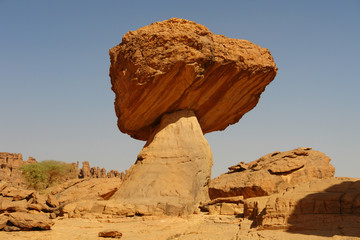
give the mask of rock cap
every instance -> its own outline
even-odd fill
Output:
[[[238,122],[242,116],[256,106],[261,94],[276,75],[277,69],[273,59],[268,49],[262,48],[246,40],[234,39],[212,33],[203,25],[184,19],[173,18],[162,22],[157,22],[125,34],[120,44],[109,50],[111,60],[110,73],[112,88],[115,94],[115,109],[118,119],[118,126],[120,130],[136,139],[147,140],[163,114],[185,109],[194,110],[204,133],[225,129],[229,125]]]

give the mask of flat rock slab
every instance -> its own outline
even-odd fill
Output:
[[[11,213],[7,213],[0,215],[0,227],[3,227],[3,229],[12,231],[13,230],[22,230],[26,231],[31,230],[50,230],[54,223],[46,214],[33,214],[22,212],[15,212]],[[16,229],[12,228],[13,226],[17,228]]]

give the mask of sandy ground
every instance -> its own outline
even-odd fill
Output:
[[[360,239],[360,237],[344,236],[334,236],[328,237],[302,233],[291,233],[279,230],[256,231],[252,229],[249,229],[250,223],[245,220],[229,216],[193,215],[185,218],[175,217],[139,217],[112,219],[79,219],[75,218],[67,219],[56,219],[51,231],[8,232],[0,232],[0,240],[17,239],[42,240],[95,240],[106,239],[98,237],[98,233],[105,230],[115,230],[120,231],[124,236],[120,239],[127,240],[143,239],[152,240],[210,240],[214,239],[235,240],[270,239],[308,239],[312,240],[319,239],[342,239],[346,240],[355,239]]]

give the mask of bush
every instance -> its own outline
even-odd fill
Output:
[[[75,178],[76,174],[74,170],[72,165],[63,162],[51,160],[46,160],[48,161],[43,161],[38,163],[34,163],[21,166],[20,168],[25,178],[27,183],[27,187],[40,191],[57,184],[68,179]]]

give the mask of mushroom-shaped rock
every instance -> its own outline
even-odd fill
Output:
[[[211,33],[205,26],[183,19],[173,18],[162,22],[157,22],[125,34],[121,43],[110,50],[111,65],[110,70],[112,89],[115,93],[115,108],[118,119],[118,126],[121,131],[130,135],[135,139],[147,140],[160,120],[163,114],[185,109],[190,109],[194,111],[204,133],[225,129],[229,125],[238,122],[242,116],[256,106],[262,93],[267,85],[274,79],[277,69],[269,51],[246,40],[233,39]]]
[[[211,174],[212,154],[209,146],[203,134],[208,132],[225,129],[228,125],[236,123],[244,114],[254,108],[266,86],[274,79],[277,69],[269,51],[245,40],[230,39],[220,35],[215,35],[202,25],[186,20],[173,18],[169,20],[155,23],[124,35],[122,43],[110,50],[111,63],[110,70],[112,89],[115,93],[115,109],[118,119],[118,128],[136,139],[147,141],[136,162],[127,173],[123,183],[111,199],[147,213],[161,213],[175,215],[193,213],[200,202],[209,201],[208,186]]]

